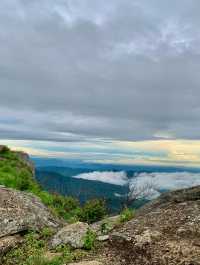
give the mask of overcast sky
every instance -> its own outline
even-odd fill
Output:
[[[199,146],[200,132],[200,0],[194,0],[112,0],[108,1],[100,0],[36,0],[32,1],[20,0],[0,0],[0,138],[2,143],[7,140],[16,140],[12,144],[18,146],[24,146],[38,150],[44,148],[44,141],[48,141],[49,151],[57,143],[58,151],[73,153],[75,148],[77,155],[83,146],[93,148],[91,154],[107,150],[106,157],[102,155],[100,159],[108,160],[109,155],[124,155],[123,148],[128,145],[138,154],[138,143],[149,146],[149,141],[161,141],[164,147],[169,140],[175,146],[180,143],[189,147],[181,151],[181,155],[195,155],[195,159],[200,163],[200,153],[187,150],[196,142]],[[126,159],[133,159],[134,155],[125,149]],[[71,147],[73,152],[59,149],[63,146]],[[162,155],[169,156],[165,147],[162,151]],[[124,143],[123,147],[117,147],[118,143]],[[147,151],[143,148],[140,154]],[[156,152],[152,146],[151,152]]]

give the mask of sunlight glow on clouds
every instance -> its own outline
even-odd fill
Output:
[[[77,159],[86,162],[106,163],[113,164],[142,165],[164,165],[168,166],[172,165],[177,166],[196,167],[200,167],[200,141],[186,140],[167,140],[145,141],[132,142],[122,141],[106,141],[97,139],[92,141],[59,143],[60,142],[36,141],[27,141],[5,140],[0,140],[0,144],[5,144],[17,150],[22,150],[34,156],[51,157],[55,157],[63,159]]]

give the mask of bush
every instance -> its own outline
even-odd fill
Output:
[[[82,208],[79,214],[79,217],[80,221],[86,222],[90,224],[91,223],[96,222],[100,220],[105,216],[107,212],[106,208],[105,201],[100,199],[94,199],[86,202],[85,204]]]
[[[127,208],[126,208],[121,212],[119,220],[121,224],[122,223],[123,223],[131,220],[134,216],[134,210]]]
[[[87,232],[86,236],[84,238],[84,244],[83,246],[85,250],[90,250],[94,248],[95,247],[96,237],[97,237],[96,234],[97,233],[95,233],[89,229]]]

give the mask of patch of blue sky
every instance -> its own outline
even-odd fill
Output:
[[[84,153],[95,153],[113,155],[118,155],[137,156],[141,156],[141,155],[146,157],[150,156],[151,157],[165,157],[168,153],[164,151],[148,151],[134,150],[130,150],[114,148],[101,148],[91,146],[75,145],[71,144],[70,142],[71,147],[67,142],[68,146],[52,145],[48,145],[48,143],[46,143],[42,144],[37,142],[33,143],[33,142],[25,146],[33,147],[37,149],[40,149],[45,150],[51,152],[67,152],[65,153],[72,152],[77,152],[81,154]]]
[[[13,124],[18,124],[19,123],[19,119],[18,118],[10,117],[11,118],[5,117],[0,117],[0,124],[10,124],[8,125]]]

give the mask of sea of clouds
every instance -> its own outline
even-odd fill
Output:
[[[94,181],[98,181],[110,184],[118,185],[123,186],[123,185],[127,185],[129,180],[127,177],[126,172],[122,171],[119,172],[107,171],[102,172],[96,171],[93,172],[80,174],[76,176],[73,177],[75,178],[89,180]]]
[[[135,173],[132,178],[128,178],[126,172],[122,171],[118,172],[106,171],[103,172],[95,171],[94,172],[81,174],[73,177],[83,179],[94,181],[98,181],[111,184],[123,186],[126,185],[132,186],[137,185],[138,189],[148,183],[152,185],[154,192],[152,190],[152,197],[155,197],[159,195],[161,190],[173,190],[191,187],[195,186],[200,185],[200,173],[182,172],[165,173],[165,172],[141,173]]]

